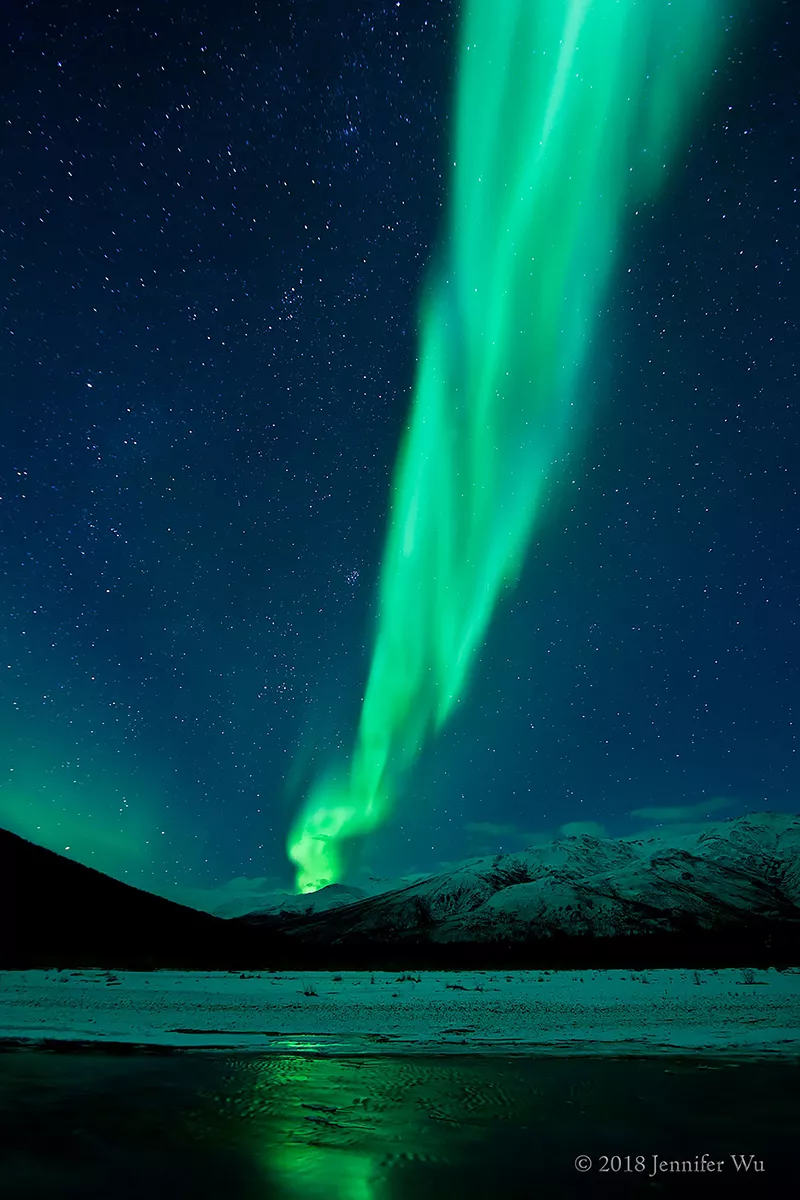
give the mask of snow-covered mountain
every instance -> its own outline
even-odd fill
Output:
[[[659,965],[800,964],[800,816],[754,814],[682,834],[661,833],[618,839],[568,837],[518,853],[470,860],[446,872],[394,886],[381,880],[359,880],[359,888],[333,886],[313,896],[289,898],[260,891],[256,902],[268,911],[225,920],[146,893],[0,829],[0,967],[54,965],[213,969],[303,968],[307,969],[451,966],[634,965],[647,961]]]
[[[401,889],[420,878],[428,876],[408,876],[393,880],[362,876],[357,885],[331,884],[315,892],[303,894],[289,893],[282,890],[260,891],[255,895],[242,894],[207,910],[218,916],[228,918],[246,916],[288,916],[297,915],[308,916],[353,903],[380,894]]]
[[[255,907],[247,897],[238,897],[215,907],[214,914],[221,917],[235,917],[245,915],[310,915],[323,912],[333,908],[354,903],[371,894],[362,888],[333,883],[313,893],[301,894],[294,894],[278,891],[261,894]]]
[[[314,910],[283,911],[279,924],[294,941],[316,943],[424,941],[438,943],[514,942],[565,936],[606,938],[653,933],[664,934],[777,924],[800,928],[800,815],[758,813],[705,826],[701,831],[676,835],[668,831],[617,839],[581,835],[567,837],[520,852],[472,859],[451,870],[375,896]],[[339,888],[337,900],[348,890]]]

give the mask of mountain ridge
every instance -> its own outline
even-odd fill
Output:
[[[265,923],[303,944],[355,945],[367,940],[398,944],[411,941],[441,944],[526,942],[557,937],[607,939],[683,933],[689,928],[699,932],[777,924],[800,933],[800,815],[759,813],[714,823],[700,831],[671,835],[667,832],[612,839],[585,834],[571,835],[527,850],[477,858],[391,891],[316,912],[239,918],[253,925]]]
[[[0,829],[0,968],[87,966],[150,968],[170,966],[175,968],[232,965],[254,957],[269,958],[270,941],[218,918],[148,892],[29,841],[9,831]]]
[[[668,832],[617,838],[571,835],[524,851],[473,858],[444,871],[362,897],[346,885],[336,885],[325,897],[283,897],[274,911],[224,919],[145,892],[0,829],[0,968],[93,966],[145,969],[373,969],[518,967],[800,965],[800,815],[763,813],[744,816],[678,835]]]

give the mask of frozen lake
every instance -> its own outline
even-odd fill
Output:
[[[800,1105],[796,1065],[785,1062],[737,1062],[670,1059],[557,1058],[385,1055],[354,1057],[236,1052],[67,1053],[66,1043],[59,1053],[23,1049],[0,1054],[0,1164],[4,1200],[173,1200],[177,1197],[241,1200],[470,1200],[590,1196],[707,1194],[777,1196],[797,1177],[796,1142]]]

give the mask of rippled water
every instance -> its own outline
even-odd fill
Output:
[[[782,1064],[713,1065],[672,1061],[377,1057],[336,1059],[304,1055],[111,1055],[30,1052],[0,1053],[0,1146],[3,1199],[205,1197],[290,1200],[445,1200],[449,1198],[599,1196],[626,1194],[676,1194],[689,1186],[721,1194],[741,1187],[746,1174],[736,1171],[730,1154],[753,1154],[765,1171],[747,1176],[753,1194],[772,1196],[799,1174],[792,1160],[800,1109],[797,1066]],[[725,1164],[712,1180],[653,1172],[652,1158],[688,1160],[705,1152]],[[601,1170],[604,1156],[643,1155],[643,1171]],[[582,1153],[594,1161],[587,1175],[578,1175],[574,1163]]]

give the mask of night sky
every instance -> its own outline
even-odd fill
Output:
[[[457,8],[450,0],[279,0],[130,4],[10,0],[0,24],[0,639],[0,825],[129,881],[198,904],[201,890],[291,885],[285,834],[311,780],[331,755],[349,753],[369,662],[390,479],[414,376],[419,291],[446,205]],[[392,822],[366,845],[361,870],[391,877],[581,829],[618,835],[765,810],[796,811],[800,778],[796,718],[800,415],[797,408],[800,31],[790,3],[777,3],[738,27],[667,185],[656,200],[632,210],[592,359],[587,431],[553,489],[521,583],[499,610],[465,702],[406,783]]]

